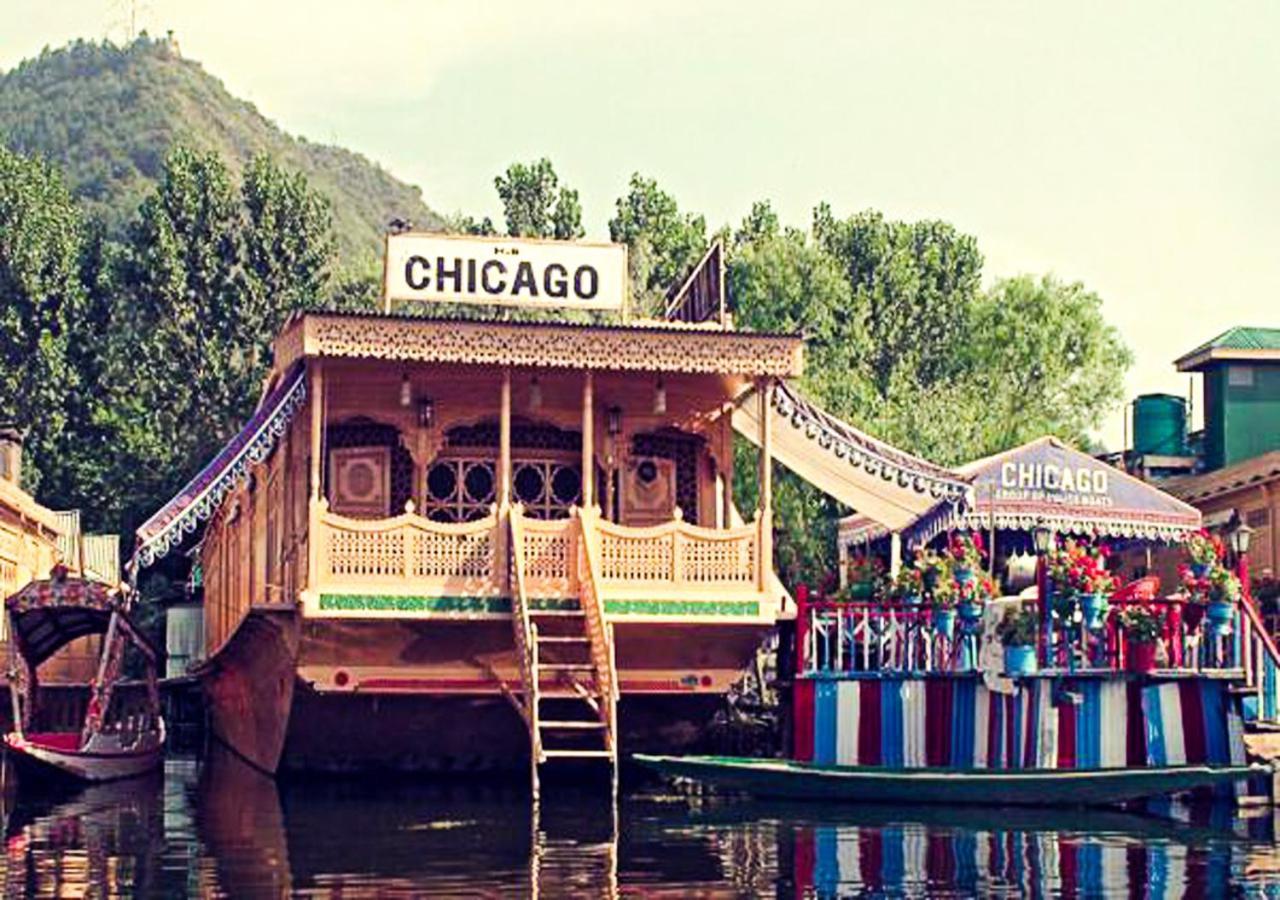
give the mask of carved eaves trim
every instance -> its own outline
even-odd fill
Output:
[[[294,319],[276,341],[276,367],[287,370],[300,356],[581,369],[788,377],[801,375],[803,364],[803,339],[797,336],[756,334],[705,329],[643,326],[595,326],[412,319],[392,316],[310,314]]]

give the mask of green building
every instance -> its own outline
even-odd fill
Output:
[[[1218,470],[1280,448],[1280,328],[1234,327],[1176,360],[1178,371],[1202,373],[1204,404],[1203,467],[1205,471]]]

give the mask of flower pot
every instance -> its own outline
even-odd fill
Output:
[[[973,570],[969,568],[957,566],[952,569],[954,580],[959,584],[967,584],[972,582],[975,578]]]
[[[1149,673],[1155,670],[1156,664],[1156,643],[1147,641],[1139,642],[1129,641],[1127,645],[1126,668],[1132,673]]]
[[[912,593],[907,595],[903,598],[903,602],[907,605],[912,606],[917,606],[921,604],[922,598],[920,594]]]
[[[936,630],[944,637],[949,639],[954,636],[956,619],[956,613],[955,609],[949,608],[934,609],[933,616],[933,624]]]
[[[978,621],[982,618],[983,610],[983,604],[975,601],[962,601],[958,606],[958,612],[962,621],[967,624],[971,624]]]
[[[1203,578],[1209,571],[1212,565],[1208,563],[1192,563],[1189,567],[1193,575],[1198,579]]]
[[[849,584],[849,592],[851,597],[856,600],[868,600],[873,597],[875,585],[873,581],[856,581]]]
[[[1229,601],[1215,600],[1209,602],[1206,608],[1206,618],[1211,630],[1220,635],[1225,634],[1230,631],[1234,616],[1235,604]]]
[[[1096,631],[1102,628],[1108,605],[1106,596],[1102,594],[1085,594],[1080,597],[1081,608],[1084,618],[1085,627],[1090,630]]]
[[[1013,676],[1024,676],[1034,674],[1038,669],[1035,645],[1009,645],[1004,648],[1004,666],[1006,674]]]

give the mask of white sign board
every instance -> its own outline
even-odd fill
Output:
[[[399,300],[618,310],[624,306],[627,288],[626,250],[623,245],[408,233],[387,236],[384,297],[387,303]]]

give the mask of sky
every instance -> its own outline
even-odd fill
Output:
[[[433,209],[501,216],[492,178],[512,161],[550,157],[564,181],[580,190],[589,237],[601,237],[633,171],[653,177],[687,209],[704,213],[712,227],[740,221],[754,200],[769,199],[785,222],[805,226],[821,200],[843,216],[870,207],[901,219],[941,218],[978,237],[986,280],[1027,272],[1080,281],[1104,298],[1104,312],[1136,354],[1127,394],[1156,391],[1187,395],[1194,379],[1174,371],[1172,360],[1234,324],[1280,327],[1280,58],[1280,4],[1273,2],[970,2],[907,0],[777,3],[650,0],[643,4],[572,0],[395,0],[280,2],[237,0],[0,0],[0,69],[78,37],[124,39],[130,14],[154,35],[172,29],[183,51],[291,133],[356,149],[421,189]],[[1113,450],[1124,442],[1124,413],[1117,411],[1097,434]]]

